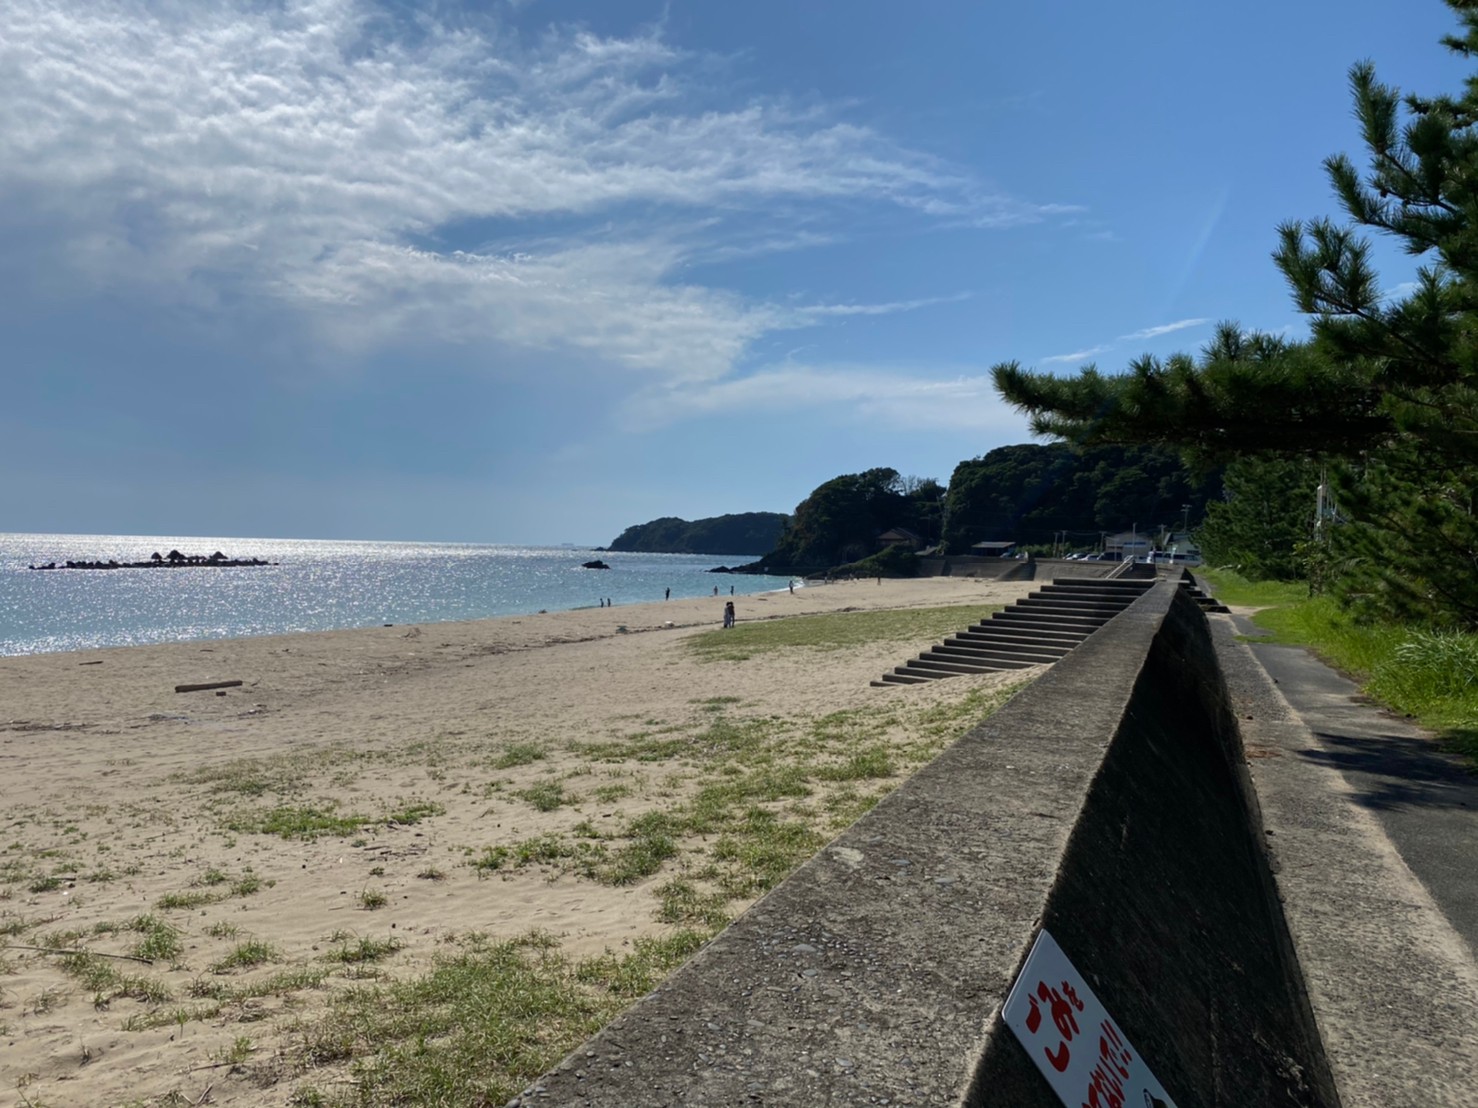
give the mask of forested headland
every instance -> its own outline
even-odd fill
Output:
[[[690,522],[676,517],[665,517],[627,528],[606,548],[612,551],[659,553],[720,554],[762,554],[774,547],[787,521],[785,514],[772,512],[748,512],[708,518]]]

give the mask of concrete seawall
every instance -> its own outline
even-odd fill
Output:
[[[1337,1105],[1271,876],[1236,728],[1202,613],[1180,589],[1163,581],[990,719],[966,735],[724,931],[691,962],[534,1085],[516,1104],[661,1105],[1052,1105],[1059,1103],[997,1015],[1039,926],[1050,929],[1181,1108],[1215,1104]]]

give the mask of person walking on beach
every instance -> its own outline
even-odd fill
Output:
[[[732,600],[725,604],[723,623],[724,628],[730,628],[734,626],[736,621],[735,605]]]
[[[669,586],[665,590],[664,600],[670,600],[670,593],[671,591]]]
[[[791,595],[794,595],[794,581],[792,578],[789,582],[789,591]]]

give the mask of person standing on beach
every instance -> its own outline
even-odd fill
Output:
[[[733,627],[736,621],[735,605],[731,600],[725,604],[723,623],[724,628],[728,628]]]
[[[670,593],[671,591],[669,586],[665,590],[664,600],[670,600]]]

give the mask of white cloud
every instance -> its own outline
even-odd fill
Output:
[[[831,317],[907,310],[937,301],[796,308],[754,302],[678,278],[686,262],[772,241],[777,249],[826,241],[830,231],[787,227],[778,210],[792,205],[814,216],[833,201],[866,202],[987,227],[1041,221],[1067,209],[1008,198],[867,128],[774,98],[725,104],[703,76],[704,65],[651,32],[616,39],[557,29],[531,45],[490,23],[469,30],[420,20],[409,34],[395,31],[391,15],[354,0],[299,0],[265,6],[11,0],[0,7],[0,210],[0,225],[47,227],[46,265],[61,264],[96,288],[139,288],[164,301],[209,307],[240,296],[286,307],[344,345],[369,345],[424,328],[463,342],[600,351],[621,365],[683,381],[727,374],[757,336]],[[764,217],[764,232],[724,230],[735,212]],[[624,218],[635,204],[658,216]]]
[[[939,378],[937,369],[924,369],[930,376],[863,365],[784,365],[768,367],[740,378],[646,391],[628,401],[621,415],[629,429],[651,429],[688,419],[723,413],[733,415],[771,411],[813,412],[819,417],[863,422],[896,430],[974,430],[984,434],[999,430],[1025,430],[1025,421],[999,398],[989,376],[970,372],[950,378]]]
[[[969,299],[971,294],[966,291],[948,296],[872,304],[822,304],[796,309],[797,316],[806,319],[816,319],[830,317],[863,316],[879,316],[912,311],[941,304],[956,303]]]
[[[1144,328],[1130,333],[1118,336],[1115,340],[1075,352],[1045,357],[1039,360],[1043,364],[1076,364],[1112,350],[1122,343],[1148,339],[1204,325],[1211,321],[1206,318],[1192,318]]]
[[[1191,318],[1160,325],[1148,327],[1131,333],[1119,336],[1118,341],[1132,341],[1152,338],[1204,325],[1212,321],[1208,318]]]
[[[1110,349],[1110,345],[1100,345],[1075,352],[1045,357],[1040,360],[1044,364],[1069,364],[1085,361]]]

